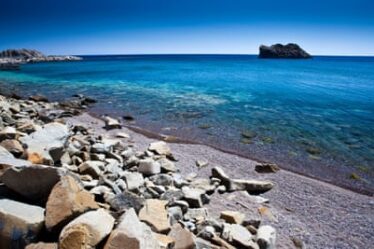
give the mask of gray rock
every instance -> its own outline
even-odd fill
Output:
[[[275,173],[280,170],[279,166],[273,163],[260,163],[255,166],[255,170],[259,173]]]
[[[268,225],[263,225],[265,226],[260,226],[258,230],[257,231],[257,242],[260,247],[260,249],[275,249],[276,247],[276,231],[273,227]]]
[[[195,220],[202,219],[204,220],[208,218],[209,217],[209,213],[207,208],[189,208],[187,212],[184,216],[185,219],[188,220]]]
[[[138,171],[143,174],[146,175],[151,175],[158,174],[161,172],[161,168],[160,164],[152,159],[148,158],[149,159],[144,159],[139,161]]]
[[[260,50],[259,57],[260,58],[283,58],[298,59],[302,59],[311,58],[311,55],[306,52],[298,45],[293,43],[286,44],[288,45],[277,44],[270,46],[261,45],[259,49]]]
[[[137,172],[125,172],[124,171],[123,176],[126,182],[128,190],[133,191],[138,191],[140,187],[144,185],[144,180],[143,175]]]
[[[108,204],[115,210],[118,211],[122,211],[130,208],[134,208],[138,211],[144,206],[145,200],[144,198],[137,195],[133,193],[126,191],[122,193],[114,196],[107,199]]]
[[[177,170],[175,164],[171,161],[164,157],[163,157],[160,159],[156,161],[160,163],[162,172],[168,173],[169,172],[176,172]]]
[[[5,128],[0,131],[0,141],[7,139],[16,139],[18,134],[15,128],[11,127],[10,128],[9,126]]]
[[[7,150],[0,145],[0,166],[19,167],[23,166],[27,166],[31,165],[31,162],[24,160],[14,158],[14,156]]]
[[[254,244],[255,244],[252,240],[252,234],[244,227],[240,225],[236,224],[224,224],[224,226],[222,234],[222,238],[223,238],[228,242],[234,245],[241,247],[250,248],[254,248]]]
[[[171,151],[168,145],[163,141],[157,141],[159,142],[154,142],[149,145],[148,150],[157,153],[159,155],[171,156]]]
[[[108,116],[106,116],[103,118],[105,123],[105,127],[107,130],[116,129],[120,129],[121,127],[121,126],[120,122],[116,119],[112,118]]]
[[[184,199],[188,202],[190,207],[194,208],[198,208],[202,207],[205,202],[206,204],[206,200],[204,197],[205,193],[206,192],[200,189],[192,188],[186,186],[182,188],[182,190],[184,195]]]
[[[178,221],[183,219],[183,212],[181,207],[178,206],[168,207],[168,214],[171,225],[173,225],[177,223]]]
[[[173,177],[169,175],[165,174],[159,174],[157,175],[152,176],[149,178],[154,184],[158,185],[167,186],[171,186],[173,183]]]
[[[28,148],[28,153],[31,154],[35,153],[41,158],[44,164],[52,165],[61,158],[63,154],[65,145],[69,136],[69,130],[67,126],[60,123],[55,123],[46,124],[41,130],[38,130],[25,137],[21,138],[22,143],[26,144]]]
[[[118,226],[113,230],[108,239],[103,249],[121,249],[125,247],[133,249],[156,249],[160,248],[159,244],[155,236],[149,227],[145,224],[140,221],[137,216],[134,209],[129,209],[123,216]]]
[[[35,240],[39,233],[43,227],[44,219],[44,209],[40,207],[34,206],[19,202],[11,200],[5,199],[0,199],[0,222],[1,226],[0,233],[0,248],[5,248],[19,249],[24,248],[25,245]]]
[[[105,163],[104,163],[100,161],[87,161],[79,165],[78,169],[81,174],[86,174],[91,175],[94,179],[98,179],[99,177],[102,173],[105,167]]]

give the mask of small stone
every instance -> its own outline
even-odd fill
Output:
[[[108,212],[103,209],[99,209],[95,211],[90,211],[83,214],[78,217],[64,227],[60,234],[59,239],[59,249],[89,249],[94,248],[108,235],[109,235],[114,225],[114,219]]]
[[[183,219],[183,212],[181,207],[177,206],[173,206],[168,208],[168,214],[170,221],[170,222],[172,225],[178,222],[178,221]]]
[[[276,230],[272,227],[268,225],[263,225],[265,226],[260,226],[258,230],[257,231],[257,242],[260,248],[261,249],[275,249],[276,247]]]
[[[139,190],[140,187],[144,185],[144,180],[143,175],[137,172],[125,172],[124,171],[123,176],[127,185],[128,190],[132,191],[136,191]]]
[[[121,138],[130,138],[130,135],[126,133],[122,132],[118,132],[117,134],[116,132],[116,137]]]
[[[100,161],[87,161],[79,165],[78,169],[81,175],[82,174],[86,174],[91,175],[94,179],[98,179],[99,177],[102,173],[102,171],[105,167],[105,163],[104,163]]]
[[[110,204],[111,208],[117,211],[122,211],[131,208],[135,208],[136,211],[139,211],[144,205],[145,199],[133,193],[128,191],[124,191],[123,193],[119,194],[116,195],[107,199],[107,202]]]
[[[205,160],[196,160],[196,165],[198,168],[202,168],[208,166],[209,164],[209,162]]]
[[[250,193],[256,194],[260,194],[268,191],[274,187],[274,185],[272,182],[268,181],[255,180],[251,180],[233,179],[235,180],[231,180],[230,192],[231,191],[239,191],[244,190]]]
[[[43,227],[44,221],[44,209],[40,207],[27,204],[11,200],[5,199],[0,199],[0,222],[1,226],[0,233],[0,248],[23,248],[27,244],[35,240],[39,233]]]
[[[187,212],[184,216],[185,219],[188,220],[193,220],[202,219],[204,220],[208,218],[209,217],[209,213],[207,208],[189,208]]]
[[[224,224],[224,226],[222,234],[222,238],[223,238],[230,243],[237,246],[242,247],[249,248],[253,248],[254,243],[252,240],[252,236],[250,232],[244,227],[240,225],[236,224]]]
[[[154,142],[150,144],[148,150],[157,153],[159,155],[171,156],[170,155],[172,154],[170,149],[168,145],[163,141],[157,141],[159,142]]]
[[[157,175],[152,176],[149,178],[154,184],[158,185],[165,186],[171,186],[173,183],[173,177],[169,175],[165,174],[159,174]]]
[[[200,189],[192,188],[185,186],[186,187],[182,187],[182,190],[184,195],[184,199],[189,203],[190,207],[195,208],[199,208],[203,206],[203,204],[207,202],[204,195],[205,195],[205,191]]]
[[[29,99],[36,102],[49,102],[47,98],[45,96],[41,95],[32,95],[34,96],[30,96]]]
[[[162,172],[168,173],[169,172],[176,172],[177,170],[175,164],[171,161],[164,157],[159,160],[156,161],[160,163]]]
[[[138,249],[156,249],[160,248],[159,243],[155,235],[147,225],[139,221],[134,209],[131,208],[121,217],[119,225],[112,231],[103,249],[121,249],[125,248]]]
[[[183,228],[182,227],[180,224],[176,224],[172,226],[171,230],[168,235],[169,236],[175,240],[175,244],[174,249],[194,249],[195,247],[195,238],[194,234]]]
[[[64,225],[71,221],[75,217],[89,210],[100,208],[95,201],[93,195],[83,189],[76,181],[73,177],[69,176],[65,176],[54,186],[49,196],[46,206],[46,219],[45,223],[48,230],[52,230],[54,227]]]
[[[5,128],[0,131],[0,141],[7,139],[15,139],[17,138],[17,134],[18,134],[15,128],[11,127],[10,128],[9,126]]]
[[[229,248],[223,247],[222,247],[215,245],[208,241],[198,237],[198,238],[195,239],[196,247],[196,249],[220,249],[224,248],[227,249]]]
[[[115,119],[108,116],[106,116],[103,118],[105,122],[105,127],[107,130],[116,129],[120,129],[121,127],[121,125],[119,121]]]
[[[280,170],[278,166],[276,164],[270,163],[263,163],[259,164],[255,166],[255,170],[260,173],[275,173]]]
[[[167,202],[165,201],[154,199],[148,199],[145,203],[143,208],[140,210],[139,215],[139,219],[144,222],[151,226],[152,230],[158,233],[167,233],[170,229],[170,225],[168,220],[168,216],[167,212],[166,207]]]
[[[228,223],[233,224],[242,224],[245,218],[245,214],[235,211],[222,211],[220,215],[220,218],[224,220]]]
[[[138,171],[143,174],[146,175],[151,175],[158,174],[161,172],[161,168],[160,164],[152,159],[148,158],[149,159],[144,159],[139,161]]]

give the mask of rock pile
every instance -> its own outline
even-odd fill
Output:
[[[226,192],[245,191],[251,194],[258,194],[270,190],[273,186],[272,182],[255,180],[232,179],[219,167],[213,167],[210,178],[184,177],[178,173],[175,157],[167,144],[163,141],[151,143],[146,151],[137,151],[133,145],[125,142],[129,136],[123,133],[114,137],[107,134],[97,135],[84,126],[68,126],[62,118],[75,113],[85,106],[85,96],[80,96],[72,102],[59,104],[32,100],[18,100],[0,96],[0,196],[0,248],[38,248],[85,249],[98,248],[111,249],[130,248],[134,249],[169,248],[183,249],[196,248],[226,248],[271,249],[275,248],[276,231],[273,227],[248,219],[245,214],[232,210],[222,210],[220,218],[210,217],[209,210],[203,205],[208,204],[212,195]],[[116,120],[105,117],[107,130],[120,127]]]

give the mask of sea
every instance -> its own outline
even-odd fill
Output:
[[[179,138],[188,142],[205,144],[226,152],[266,162],[278,164],[281,168],[364,193],[374,193],[374,57],[315,56],[311,59],[260,59],[255,55],[92,55],[83,57],[83,61],[38,63],[22,65],[20,71],[0,71],[0,91],[14,92],[26,97],[35,94],[43,94],[51,100],[63,100],[75,94],[82,94],[95,98],[98,102],[89,108],[90,112],[96,115],[106,114],[120,118],[126,126],[139,128],[148,132]],[[132,116],[134,120],[121,118]]]

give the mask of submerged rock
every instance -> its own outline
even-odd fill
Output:
[[[311,58],[311,55],[306,52],[298,45],[293,43],[286,44],[288,45],[277,44],[270,46],[261,45],[259,49],[260,50],[259,57],[260,58],[287,58],[302,59]]]

